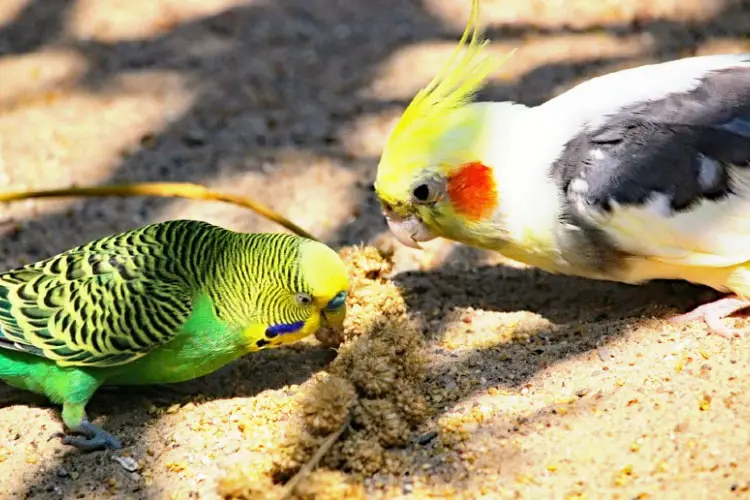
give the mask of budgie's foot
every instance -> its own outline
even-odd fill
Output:
[[[744,336],[745,332],[738,329],[729,327],[723,324],[722,320],[727,317],[740,310],[750,306],[750,300],[745,300],[741,299],[736,296],[729,296],[703,305],[698,307],[692,311],[673,318],[669,321],[676,323],[682,323],[703,320],[707,325],[712,333],[719,335],[728,339]]]
[[[122,444],[118,438],[85,420],[78,426],[71,429],[71,434],[57,433],[52,437],[61,437],[63,444],[71,445],[83,451],[91,451],[104,449],[117,450],[122,448]],[[83,436],[70,435],[72,434],[79,434]]]

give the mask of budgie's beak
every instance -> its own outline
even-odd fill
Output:
[[[338,332],[343,331],[343,323],[346,316],[346,302],[347,292],[345,291],[340,292],[332,299],[330,301],[322,312],[324,325]]]
[[[437,237],[424,223],[417,214],[408,214],[404,216],[399,215],[393,211],[385,210],[384,208],[383,212],[390,230],[398,241],[405,246],[412,248],[421,249],[419,242],[429,241]]]
[[[334,330],[338,332],[343,331],[343,323],[345,319],[346,315],[346,305],[342,305],[342,306],[335,310],[326,310],[322,312],[325,325]]]

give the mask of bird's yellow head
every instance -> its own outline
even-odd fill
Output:
[[[337,252],[323,243],[293,235],[276,233],[242,235],[237,232],[244,252],[232,252],[233,256],[240,256],[239,265],[233,266],[224,278],[218,291],[216,303],[220,306],[226,319],[240,327],[243,332],[243,342],[252,350],[276,347],[292,343],[313,334],[320,328],[326,326],[336,330],[341,330],[346,314],[346,301],[349,284],[348,274],[344,263]]]
[[[375,188],[390,229],[402,244],[419,248],[418,242],[443,236],[459,240],[458,234],[492,216],[498,202],[496,186],[492,166],[485,163],[483,154],[489,146],[486,123],[488,118],[486,107],[469,102],[489,74],[509,56],[499,60],[484,50],[487,42],[480,39],[478,22],[479,18],[478,0],[473,0],[470,18],[454,53],[446,65],[425,88],[421,89],[411,102],[391,133],[378,165]]]
[[[300,273],[305,282],[309,301],[303,299],[304,293],[299,297],[311,311],[308,327],[316,330],[321,326],[327,326],[337,330],[341,329],[346,315],[346,300],[349,283],[347,270],[339,254],[331,248],[322,243],[305,239],[301,245],[299,257]]]

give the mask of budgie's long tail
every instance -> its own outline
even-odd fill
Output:
[[[190,183],[148,182],[138,183],[84,187],[74,187],[45,190],[13,191],[0,193],[0,202],[9,202],[37,198],[74,197],[118,197],[141,196],[176,197],[196,200],[213,201],[220,201],[237,205],[247,208],[295,233],[301,237],[319,241],[309,233],[270,208],[251,199],[211,190],[201,185]]]

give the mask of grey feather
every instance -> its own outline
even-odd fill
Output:
[[[642,205],[651,202],[656,194],[667,195],[666,217],[691,209],[703,200],[717,201],[733,195],[733,175],[737,170],[750,168],[750,66],[733,66],[705,73],[695,87],[687,91],[668,93],[662,97],[632,103],[593,121],[595,126],[583,126],[577,135],[568,141],[548,172],[559,187],[562,205],[561,222],[557,237],[562,253],[570,264],[606,274],[618,267],[623,254],[600,228],[615,206]]]
[[[747,168],[750,161],[750,67],[734,67],[708,73],[696,88],[690,91],[670,94],[662,99],[635,103],[612,115],[595,129],[584,129],[566,145],[551,172],[563,191],[572,211],[583,201],[587,207],[605,212],[611,209],[612,201],[621,205],[646,203],[656,193],[668,194],[673,211],[687,210],[703,199],[716,200],[731,194],[732,168]],[[714,175],[706,176],[706,169],[719,168]],[[578,180],[585,182],[585,190],[574,184]]]

